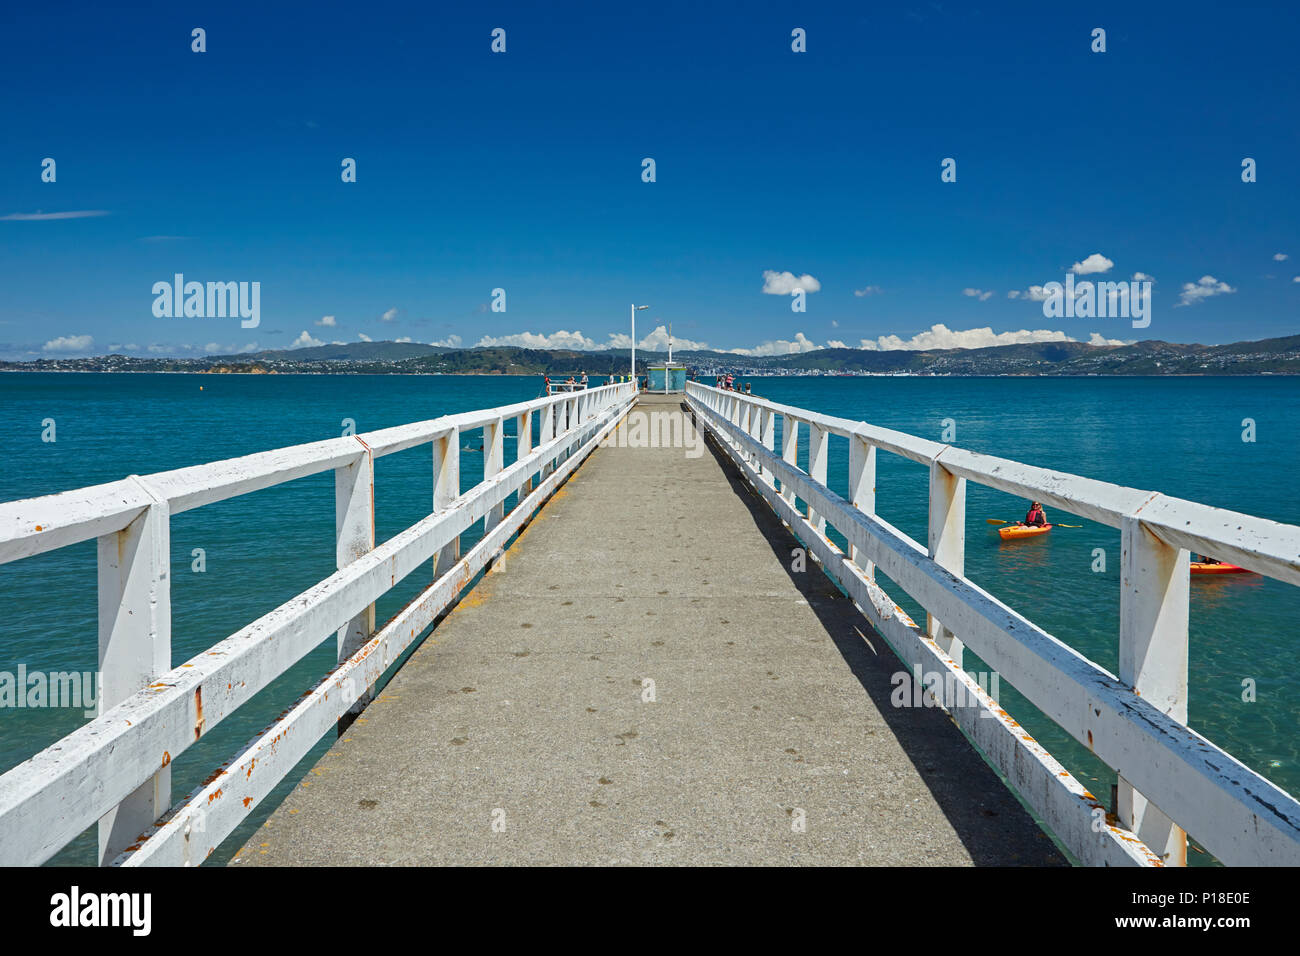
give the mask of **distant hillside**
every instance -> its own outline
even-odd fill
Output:
[[[325,345],[293,349],[270,350],[213,357],[212,361],[227,363],[263,359],[289,359],[301,362],[336,361],[369,362],[394,362],[451,351],[443,347],[411,342],[378,341]]]
[[[879,351],[847,348],[823,349],[781,356],[747,356],[715,351],[674,351],[674,357],[698,371],[732,371],[746,375],[777,374],[900,374],[973,376],[1042,375],[1153,375],[1300,374],[1300,335],[1214,346],[1148,341],[1127,345],[1095,345],[1073,342],[1038,343],[965,349]],[[453,349],[416,343],[363,342],[190,359],[133,357],[117,354],[92,358],[41,359],[27,362],[0,362],[0,370],[159,371],[347,374],[492,374],[569,376],[585,372],[596,377],[627,373],[629,358],[628,350],[573,351],[500,347]],[[666,359],[665,353],[637,351],[638,370],[644,372],[647,363]]]

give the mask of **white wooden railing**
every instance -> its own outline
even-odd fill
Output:
[[[0,504],[0,564],[92,539],[98,539],[100,684],[98,717],[0,777],[0,865],[39,865],[98,820],[101,864],[200,864],[338,720],[363,705],[368,689],[492,559],[543,502],[617,423],[636,396],[629,382],[148,475],[38,498]],[[169,522],[173,514],[327,470],[335,472],[338,572],[178,667],[171,660]],[[170,762],[336,631],[339,666],[204,784],[170,810]],[[375,458],[425,444],[432,445],[434,476],[430,515],[380,545],[374,541],[373,469]],[[435,555],[435,581],[376,633],[374,601]],[[484,480],[461,494],[459,434],[480,427],[484,436]],[[517,461],[503,465],[504,422],[517,419]],[[461,557],[460,535],[483,519],[485,535]],[[505,500],[517,491],[519,503],[506,515]],[[533,440],[533,413],[537,413],[541,433]]]
[[[688,382],[688,406],[757,490],[805,543],[907,665],[943,674],[964,691],[944,702],[956,721],[1068,849],[1085,864],[1184,865],[1188,832],[1226,865],[1300,865],[1300,802],[1187,727],[1189,549],[1292,584],[1300,584],[1300,527],[971,452],[891,430]],[[1119,675],[1111,675],[964,577],[965,488],[967,480],[1121,529]],[[960,667],[965,644],[1047,716],[1119,774],[1117,820]],[[881,449],[930,468],[928,543],[918,543],[875,514],[876,456]],[[849,446],[848,499],[826,487],[829,436],[845,437]],[[877,567],[927,611],[926,627],[918,627],[874,581]],[[800,431],[807,436],[807,472],[796,465]],[[825,535],[828,522],[848,541],[847,555]],[[775,451],[775,416],[782,415],[782,449]]]

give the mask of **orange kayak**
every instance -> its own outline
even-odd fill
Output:
[[[1007,540],[1040,535],[1051,530],[1052,524],[1041,526],[1010,525],[998,529],[998,533],[1003,540]]]
[[[1190,570],[1191,574],[1224,574],[1251,573],[1245,568],[1229,563],[1221,563],[1215,564],[1200,562],[1190,562]]]

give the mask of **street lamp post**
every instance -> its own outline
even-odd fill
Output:
[[[649,305],[636,306],[634,303],[631,308],[631,374],[635,392],[636,381],[635,364],[635,311],[648,309]]]

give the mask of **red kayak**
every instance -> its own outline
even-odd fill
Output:
[[[1232,574],[1251,573],[1248,569],[1229,563],[1190,562],[1190,573],[1195,574]]]

